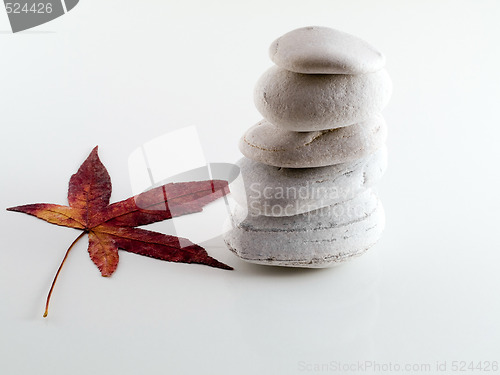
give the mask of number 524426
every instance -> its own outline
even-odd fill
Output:
[[[46,13],[48,14],[52,13],[52,3],[34,3],[30,5],[26,3],[22,4],[22,3],[15,2],[13,3],[5,3],[6,10],[8,14],[34,13],[38,14],[42,14]]]

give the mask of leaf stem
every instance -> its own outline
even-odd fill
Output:
[[[84,231],[74,240],[66,252],[64,257],[60,265],[54,278],[47,298],[45,310],[43,317],[47,317],[48,313],[48,309],[51,296],[56,282],[60,272],[67,258],[70,251],[76,243],[82,236],[88,232]]]

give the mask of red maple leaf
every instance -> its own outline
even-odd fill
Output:
[[[68,194],[69,206],[42,203],[32,204],[9,208],[7,210],[29,214],[53,224],[83,230],[68,249],[55,277],[48,295],[44,317],[47,316],[50,297],[60,271],[73,245],[87,232],[89,241],[88,250],[90,257],[99,269],[103,276],[111,276],[116,269],[119,261],[118,249],[171,262],[196,263],[226,269],[233,269],[209,256],[201,246],[192,243],[186,239],[134,227],[168,219],[178,216],[202,211],[203,206],[221,197],[229,192],[227,181],[213,180],[177,183],[172,183],[157,187],[138,195],[109,205],[111,193],[111,181],[108,173],[98,156],[96,146],[76,173],[70,178]]]

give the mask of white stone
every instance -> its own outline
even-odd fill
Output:
[[[240,205],[248,207],[249,214],[253,216],[259,215],[272,216],[290,216],[311,211],[351,199],[372,186],[380,180],[387,167],[387,151],[385,146],[371,155],[355,161],[326,167],[312,168],[280,168],[259,163],[247,158],[240,159],[236,164],[240,169],[241,176],[229,186],[233,197]]]
[[[313,74],[360,74],[374,72],[383,68],[385,64],[385,58],[383,54],[365,41],[353,35],[330,28],[314,26],[301,28],[289,32],[274,41],[269,48],[269,55],[274,63],[284,69],[298,73]]]
[[[268,265],[317,268],[331,266],[345,261],[364,252],[377,242],[383,230],[385,222],[383,208],[377,197],[370,190],[349,201],[300,215],[282,217],[260,216],[251,216],[242,206],[237,206],[233,213],[233,217],[226,223],[227,231],[223,236],[228,248],[241,258],[250,262]]]
[[[385,142],[387,134],[387,128],[382,115],[376,115],[367,120],[350,126],[328,130],[308,132],[297,132],[285,130],[274,126],[267,120],[261,121],[249,129],[240,140],[239,148],[243,155],[258,162],[278,167],[295,168],[322,167],[352,161],[367,156],[381,147]]]
[[[256,107],[264,118],[276,126],[287,130],[298,131],[311,131],[331,129],[351,125],[365,120],[380,112],[386,106],[392,91],[392,83],[385,69],[372,73],[353,75],[338,74],[332,75],[317,75],[295,73],[275,66],[267,70],[258,81],[254,93],[254,99]]]

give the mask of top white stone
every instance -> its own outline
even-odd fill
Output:
[[[313,74],[361,74],[374,72],[383,68],[385,64],[385,57],[381,52],[365,41],[352,35],[331,28],[314,26],[301,28],[288,32],[274,41],[269,48],[269,53],[272,61],[282,68],[296,73]]]

